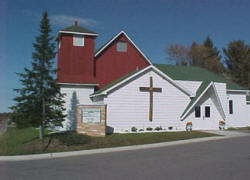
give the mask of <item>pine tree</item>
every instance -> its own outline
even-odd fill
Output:
[[[52,43],[53,39],[50,35],[51,30],[47,12],[44,12],[40,25],[40,35],[36,37],[36,41],[37,42],[33,43],[34,51],[32,54],[33,61],[31,70],[25,68],[23,73],[19,73],[22,88],[14,90],[20,95],[14,99],[17,104],[11,107],[13,111],[12,120],[16,122],[18,127],[25,127],[29,126],[40,127],[40,138],[43,139],[44,133],[44,128],[50,128],[63,127],[62,123],[64,119],[65,115],[63,113],[64,110],[63,105],[63,96],[60,92],[60,88],[56,83],[56,74],[57,70],[52,66],[54,66],[55,50],[55,46],[53,42]]]
[[[77,115],[76,117],[77,111],[77,104],[79,103],[78,101],[76,92],[74,91],[72,94],[71,103],[71,107],[69,111],[68,112],[68,120],[69,120],[67,124],[66,129],[70,131],[75,131],[76,129],[76,125]]]
[[[218,47],[214,47],[213,43],[210,37],[211,36],[206,36],[208,37],[204,40],[203,44],[209,51],[210,57],[215,58],[217,58],[220,62],[221,58],[220,53],[218,49],[216,48]]]
[[[241,40],[236,40],[238,41],[233,41],[229,43],[227,48],[223,48],[223,51],[225,55],[225,63],[227,67],[227,71],[231,79],[236,82],[239,83],[244,86],[250,88],[250,46],[246,44],[245,43],[245,42]]]

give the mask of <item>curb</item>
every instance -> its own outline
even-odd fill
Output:
[[[237,137],[250,136],[250,134],[245,133],[247,134],[243,134],[236,136],[218,136],[210,137],[198,138],[183,140],[174,141],[150,144],[137,145],[127,146],[108,148],[96,149],[66,152],[49,153],[43,154],[24,155],[8,156],[0,156],[0,161],[19,161],[34,160],[49,159],[67,157],[77,156],[84,155],[88,155],[104,153],[117,152],[135,150],[164,147],[171,146],[188,144],[193,143],[197,143],[209,141],[226,139],[233,138]]]

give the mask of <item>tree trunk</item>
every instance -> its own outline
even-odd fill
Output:
[[[43,140],[44,134],[44,129],[43,125],[45,120],[45,100],[43,97],[42,102],[42,121],[40,127],[40,139]]]
[[[43,140],[44,134],[44,130],[43,126],[40,126],[40,130],[39,137],[42,141]]]

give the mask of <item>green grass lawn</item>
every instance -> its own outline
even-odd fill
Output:
[[[246,126],[248,127],[244,127],[234,128],[230,127],[226,130],[250,130],[250,126]]]
[[[79,135],[75,133],[63,133],[50,135],[46,135],[44,142],[46,143],[51,142],[48,148],[44,151],[42,151],[42,144],[38,137],[39,133],[39,130],[32,128],[20,129],[12,128],[8,128],[7,132],[2,136],[0,138],[0,155],[10,155],[31,154],[66,151],[81,150],[100,148],[112,147],[154,143],[188,139],[204,137],[215,136],[214,134],[206,133],[198,131],[186,132],[166,132],[144,133],[120,134],[116,134],[108,135],[105,137],[91,137],[83,135]]]

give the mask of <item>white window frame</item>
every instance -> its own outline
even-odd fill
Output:
[[[116,51],[118,52],[122,52],[126,53],[127,52],[127,42],[123,41],[118,41],[116,44]],[[126,45],[126,50],[124,51],[122,51],[118,49],[118,45],[119,43],[124,44]]]
[[[83,47],[84,45],[84,36],[82,35],[73,35],[73,46],[78,46]],[[79,43],[80,40],[81,40],[83,41]]]

